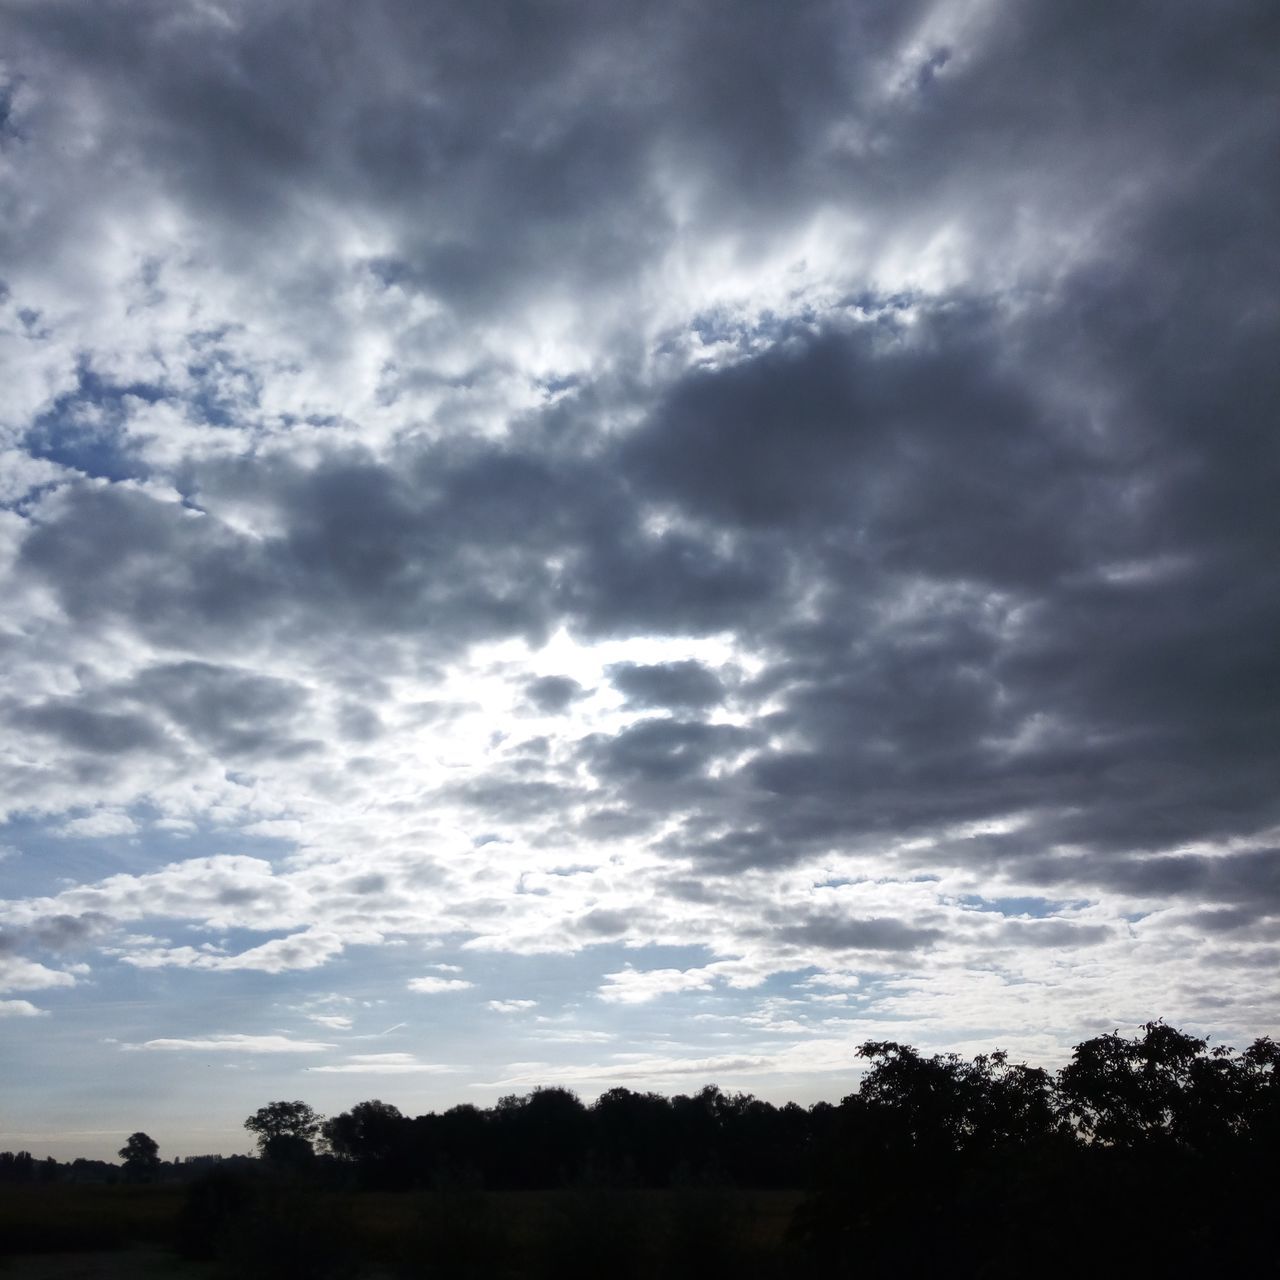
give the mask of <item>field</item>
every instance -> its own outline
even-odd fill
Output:
[[[206,1261],[180,1256],[179,1249],[192,1254],[190,1225],[183,1222],[185,1187],[58,1186],[6,1188],[0,1194],[0,1276],[8,1280],[93,1280],[111,1278],[215,1280],[225,1276],[442,1277],[611,1276],[616,1278],[713,1274],[732,1257],[735,1275],[780,1276],[787,1228],[800,1194],[792,1192],[736,1192],[718,1189],[659,1191],[597,1189],[529,1192],[340,1193],[274,1187],[250,1212],[217,1229]]]

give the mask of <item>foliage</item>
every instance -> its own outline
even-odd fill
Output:
[[[1112,1033],[1083,1041],[1056,1078],[993,1053],[966,1061],[955,1055],[924,1056],[894,1042],[867,1042],[859,1052],[872,1063],[857,1092],[843,1101],[821,1142],[814,1193],[798,1212],[793,1232],[818,1271],[839,1270],[842,1259],[858,1257],[861,1269],[1013,1276],[1025,1274],[1028,1259],[1052,1249],[1056,1274],[1084,1270],[1102,1257],[1118,1275],[1220,1274],[1265,1260],[1272,1207],[1266,1190],[1277,1150],[1277,1051],[1266,1039],[1239,1053],[1153,1021],[1131,1039]],[[1063,1222],[1087,1223],[1087,1232],[1062,1232]]]
[[[320,1131],[320,1117],[310,1106],[301,1101],[274,1101],[260,1108],[244,1122],[244,1127],[258,1135],[260,1140],[281,1136],[299,1137],[309,1141]]]
[[[124,1162],[125,1177],[135,1181],[146,1181],[152,1179],[159,1170],[160,1164],[158,1144],[147,1134],[139,1131],[131,1134],[118,1154]]]
[[[244,1127],[257,1135],[260,1154],[280,1164],[296,1165],[302,1163],[313,1154],[312,1141],[320,1131],[321,1118],[310,1106],[301,1101],[274,1101],[259,1109],[244,1122]]]

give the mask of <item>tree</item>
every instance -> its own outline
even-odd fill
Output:
[[[393,1105],[375,1099],[357,1104],[350,1111],[326,1120],[321,1127],[325,1143],[335,1156],[360,1163],[373,1163],[387,1159],[401,1142],[405,1131],[406,1122],[401,1112]]]
[[[1142,1025],[1142,1034],[1130,1039],[1111,1032],[1076,1045],[1072,1060],[1059,1072],[1058,1085],[1065,1114],[1083,1135],[1112,1146],[1131,1147],[1166,1138],[1179,1138],[1186,1124],[1185,1110],[1197,1062],[1202,1062],[1207,1048],[1206,1040],[1183,1033],[1159,1020]]]
[[[300,1101],[274,1101],[261,1108],[244,1122],[244,1127],[257,1135],[259,1150],[262,1157],[282,1164],[297,1164],[305,1161],[314,1155],[312,1141],[320,1129],[321,1118],[309,1105]]]
[[[326,1120],[321,1127],[324,1144],[333,1156],[356,1165],[364,1185],[390,1188],[409,1185],[413,1178],[412,1160],[414,1125],[394,1106],[376,1099],[356,1104],[350,1111]]]
[[[117,1154],[124,1162],[125,1175],[132,1180],[147,1181],[154,1177],[158,1171],[161,1163],[158,1154],[158,1143],[144,1132],[134,1132]]]

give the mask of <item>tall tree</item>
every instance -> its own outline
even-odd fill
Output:
[[[311,1158],[315,1154],[311,1143],[320,1130],[321,1118],[308,1104],[301,1101],[274,1101],[259,1109],[244,1122],[244,1127],[257,1135],[259,1150],[262,1157],[283,1164],[298,1164]]]
[[[154,1178],[160,1167],[159,1150],[157,1142],[144,1132],[139,1131],[131,1134],[118,1154],[124,1162],[124,1169],[127,1179],[139,1181],[148,1181]]]

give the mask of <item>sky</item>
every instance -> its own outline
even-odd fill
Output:
[[[414,1114],[550,1085],[688,1092],[707,1084],[805,1104],[850,1093],[866,1038],[1059,1065],[1082,1038],[1159,1017],[1225,1044],[1280,1031],[1280,359],[1280,10],[1268,0],[692,2],[6,0],[0,32],[0,1148],[103,1157],[143,1128],[168,1156],[249,1149],[243,1118],[271,1099],[302,1099],[329,1115],[376,1096]]]

